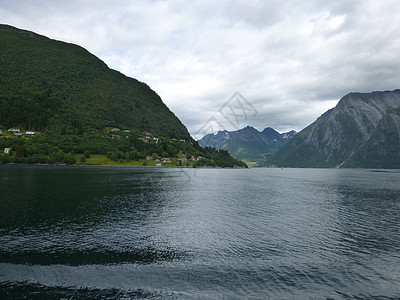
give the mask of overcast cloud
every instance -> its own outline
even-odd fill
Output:
[[[106,1],[0,0],[0,22],[36,32],[52,38],[81,45],[103,60],[112,68],[146,83],[160,95],[163,100],[197,138],[202,134],[198,132],[210,118],[217,121],[212,129],[233,129],[250,125],[260,130],[270,126],[282,132],[290,129],[301,130],[328,109],[334,107],[341,97],[352,91],[367,92],[400,88],[400,1],[394,0],[280,1],[271,0],[257,1],[246,0],[190,1],[179,0],[151,1],[126,0]],[[229,122],[219,110],[236,91],[244,96],[257,113],[249,112],[239,123]]]

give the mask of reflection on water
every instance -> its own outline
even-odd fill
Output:
[[[375,172],[367,170],[275,169],[227,170],[215,169],[167,169],[33,166],[0,166],[0,293],[14,299],[26,294],[30,298],[184,298],[233,299],[238,298],[317,299],[376,298],[395,299],[400,297],[400,173],[396,171]]]

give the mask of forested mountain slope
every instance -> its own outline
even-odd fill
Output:
[[[76,128],[90,129],[98,129],[110,127],[134,128],[150,131],[160,136],[184,139],[189,139],[190,135],[185,127],[175,115],[171,112],[158,95],[145,84],[122,74],[107,67],[105,63],[81,47],[73,44],[53,40],[35,33],[19,29],[6,25],[0,25],[0,126],[5,127],[20,127],[33,130],[66,130],[70,131]]]

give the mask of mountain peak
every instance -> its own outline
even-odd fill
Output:
[[[271,162],[280,165],[296,167],[343,167],[400,168],[400,163],[398,159],[400,136],[400,120],[397,113],[400,108],[400,90],[366,93],[350,93],[342,98],[334,109],[329,110],[295,136],[283,147],[277,152]]]
[[[253,127],[248,125],[248,126],[245,127],[241,129],[237,130],[237,132],[247,131],[248,132],[259,132],[258,130]]]
[[[274,132],[278,133],[276,130],[270,127],[266,127],[262,132]]]
[[[268,127],[261,132],[251,126],[247,126],[236,131],[226,132],[220,131],[216,134],[208,134],[198,141],[201,147],[213,147],[217,149],[221,149],[226,150],[231,153],[232,156],[238,159],[243,160],[256,165],[264,165],[266,156],[269,156],[283,145],[294,135],[292,132],[281,134],[272,128]]]

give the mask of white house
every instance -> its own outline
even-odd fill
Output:
[[[10,154],[10,150],[12,149],[8,148],[4,148],[4,154]]]
[[[29,135],[35,135],[36,133],[37,132],[28,131],[24,134]]]
[[[10,132],[12,132],[19,133],[20,131],[20,129],[15,128],[11,128],[7,130]]]

